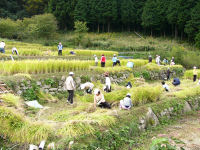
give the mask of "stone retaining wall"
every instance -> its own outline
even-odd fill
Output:
[[[16,88],[14,89],[18,95],[20,95],[26,90],[30,89],[35,85],[36,85],[43,91],[47,93],[49,93],[53,95],[56,93],[63,92],[64,90],[64,83],[66,79],[66,76],[62,76],[61,78],[53,77],[45,79],[42,79],[34,82],[30,80],[25,80],[25,79],[18,82]],[[100,81],[101,83],[105,83],[105,77],[102,75],[98,75],[89,77],[85,76],[75,76],[74,78],[76,85],[77,89],[81,88],[80,87],[80,84],[84,83],[88,81],[93,82]],[[124,80],[128,78],[130,74],[131,73],[127,72],[125,73],[120,73],[116,75],[110,75],[110,78],[112,83],[120,84],[120,83],[124,82]],[[88,79],[83,79],[86,78]]]

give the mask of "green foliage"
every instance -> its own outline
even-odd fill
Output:
[[[75,30],[75,32],[80,34],[81,33],[86,33],[88,31],[87,24],[86,22],[76,21],[74,26]]]
[[[152,142],[151,147],[150,145],[150,150],[176,150],[176,146],[172,146],[169,142],[169,139],[165,138],[157,138],[159,139],[154,139]]]
[[[55,36],[57,29],[57,23],[55,17],[51,14],[45,14],[41,15],[37,15],[30,18],[24,18],[23,20],[19,20],[15,21],[10,19],[1,19],[0,23],[0,27],[1,31],[0,32],[3,38],[11,38],[26,39],[24,38],[35,39],[44,38],[46,39],[55,37]]]
[[[195,38],[195,43],[198,48],[200,48],[200,29],[199,31]]]
[[[28,89],[23,92],[22,95],[26,101],[39,100],[39,98],[37,94],[38,92],[39,94],[39,87],[34,83],[33,83],[31,88]]]
[[[17,22],[12,20],[8,18],[6,19],[0,19],[0,34],[2,38],[16,38],[17,36],[17,35],[19,28],[19,24],[17,24]]]

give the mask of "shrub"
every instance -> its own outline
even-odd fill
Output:
[[[53,38],[53,35],[54,37],[57,29],[57,22],[55,17],[51,14],[44,14],[42,15],[37,15],[32,17],[31,20],[32,18],[32,23],[27,26],[27,29],[29,33],[29,37],[33,36],[35,38],[43,38],[47,39],[49,38]]]
[[[17,23],[17,22],[14,21],[10,19],[0,19],[0,34],[2,38],[16,38],[17,36],[17,32],[19,27]]]

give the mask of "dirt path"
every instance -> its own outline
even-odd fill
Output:
[[[185,144],[184,148],[187,150],[200,150],[200,110],[198,113],[192,116],[186,116],[182,119],[178,121],[175,125],[172,125],[166,128],[162,133],[158,134],[158,137],[164,137],[175,138],[180,140],[184,142]]]

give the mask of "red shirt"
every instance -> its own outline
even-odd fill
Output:
[[[105,56],[102,56],[101,58],[101,62],[106,62],[106,60]]]

